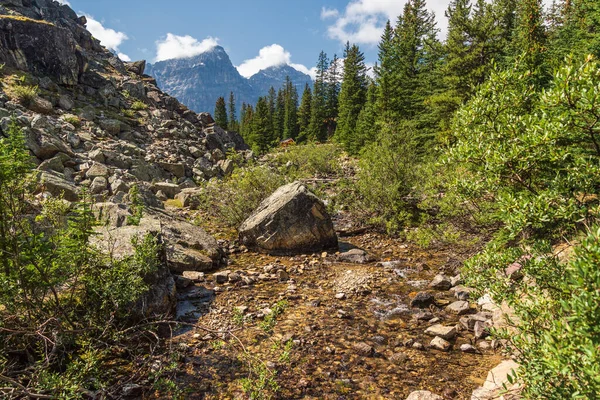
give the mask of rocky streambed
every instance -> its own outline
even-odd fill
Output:
[[[182,321],[198,324],[207,329],[186,328],[173,340],[181,354],[178,382],[188,389],[186,398],[243,398],[252,385],[268,397],[287,399],[404,399],[416,390],[426,390],[451,399],[470,399],[474,390],[483,384],[489,370],[502,360],[494,341],[484,337],[493,314],[477,308],[469,290],[462,287],[455,270],[462,257],[448,249],[427,252],[401,241],[371,233],[342,238],[339,252],[280,257],[257,254],[232,245],[228,266],[210,274],[189,273],[177,279],[179,290],[178,316]]]

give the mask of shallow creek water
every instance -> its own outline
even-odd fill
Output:
[[[178,378],[189,388],[187,398],[246,398],[239,380],[249,375],[249,365],[241,355],[244,351],[276,373],[276,380],[280,388],[273,397],[283,399],[404,399],[413,390],[430,390],[448,398],[469,399],[472,391],[483,382],[488,370],[499,362],[500,356],[492,351],[478,354],[463,353],[458,349],[462,343],[474,343],[470,332],[460,330],[449,353],[427,348],[432,338],[423,332],[433,323],[415,320],[414,315],[419,311],[409,307],[411,297],[425,288],[432,277],[440,271],[453,272],[461,257],[445,249],[430,253],[386,237],[368,233],[344,239],[345,244],[365,249],[382,261],[394,261],[383,266],[375,262],[364,264],[338,263],[334,254],[319,254],[287,258],[248,253],[232,254],[227,269],[242,276],[257,276],[284,268],[289,275],[289,280],[261,280],[249,285],[242,282],[219,284],[209,278],[182,292],[178,312],[183,319],[215,330],[236,329],[234,336],[213,334],[194,329],[182,332],[175,340],[185,351],[185,367]],[[437,307],[430,310],[444,325],[456,325],[459,317],[445,313],[443,306],[454,300],[451,292],[436,292]],[[270,333],[259,327],[262,315],[284,298],[287,306]],[[240,313],[233,310],[243,305],[244,322],[240,328]],[[286,354],[285,343],[291,340],[293,344]],[[420,350],[413,347],[415,341],[426,347]]]

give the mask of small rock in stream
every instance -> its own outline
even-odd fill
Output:
[[[367,357],[372,355],[374,351],[373,347],[364,342],[354,343],[353,348],[356,353],[362,356],[367,356]]]
[[[437,336],[449,340],[453,339],[456,335],[456,328],[452,326],[446,326],[439,324],[430,327],[426,329],[425,334],[432,336]]]
[[[438,336],[437,336],[430,342],[430,346],[435,349],[442,351],[447,351],[450,349],[451,345],[449,342]]]
[[[420,292],[416,294],[416,296],[411,300],[410,305],[411,307],[420,308],[426,308],[435,303],[435,298],[432,293],[426,292]]]
[[[469,353],[477,353],[477,349],[473,346],[470,344],[463,344],[459,347],[462,352]]]
[[[450,278],[442,274],[439,274],[434,277],[434,279],[430,282],[429,286],[430,288],[443,291],[449,290],[452,286],[452,284]]]
[[[446,311],[458,315],[463,315],[469,312],[470,310],[470,306],[468,302],[466,301],[457,301],[452,303],[446,307]]]
[[[409,394],[409,396],[405,399],[408,400],[442,400],[444,399],[440,396],[428,391],[418,390],[420,391],[415,391]]]

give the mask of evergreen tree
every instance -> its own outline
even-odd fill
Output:
[[[364,55],[360,50],[358,46],[347,43],[345,53],[343,78],[339,100],[339,111],[338,124],[336,134],[336,139],[343,144],[346,150],[355,155],[360,149],[361,145],[361,141],[357,139],[356,125],[359,115],[366,101],[367,87],[368,83],[366,74],[367,70]]]
[[[216,124],[223,129],[226,130],[228,129],[228,121],[226,105],[224,97],[219,97],[217,101],[216,101],[214,117]]]
[[[327,136],[331,137],[334,133],[336,129],[338,112],[338,104],[341,85],[340,61],[335,54],[329,65],[326,76],[326,84],[327,88],[326,93],[326,110],[327,132]]]
[[[366,103],[360,112],[356,123],[354,144],[357,149],[361,149],[366,145],[376,140],[378,129],[376,123],[379,112],[379,103],[377,100],[378,87],[372,80],[368,86]]]
[[[281,87],[277,93],[275,108],[274,120],[273,124],[272,137],[276,140],[282,140],[284,135],[285,113],[285,91]]]
[[[254,151],[260,154],[265,153],[272,146],[272,135],[269,117],[269,111],[268,102],[265,97],[260,97],[256,105],[256,108],[252,120],[252,133],[250,137],[251,146]]]
[[[377,87],[379,92],[377,97],[378,101],[377,107],[378,107],[382,120],[389,122],[391,113],[390,100],[393,94],[392,89],[394,85],[398,84],[395,80],[394,68],[395,64],[394,31],[388,19],[378,47],[378,63],[375,68]]]
[[[282,139],[291,138],[295,140],[298,135],[298,123],[297,119],[298,105],[298,94],[295,86],[288,75],[286,78],[284,93],[284,100],[285,104],[284,109],[284,127]]]
[[[237,111],[236,109],[234,93],[230,92],[228,108],[229,113],[228,122],[229,130],[234,131],[238,131],[239,129],[239,125],[237,119]]]
[[[544,54],[546,50],[546,33],[543,18],[543,9],[542,0],[521,0],[518,5],[517,12],[517,24],[514,39],[514,47],[515,57],[519,57],[524,54],[524,61],[528,69],[534,73],[535,77],[533,77],[541,83],[547,81],[550,77],[550,72],[544,62]]]
[[[307,83],[304,90],[301,101],[300,106],[298,110],[298,142],[302,142],[306,141],[309,136],[309,127],[311,115],[312,93],[311,89],[309,84]]]
[[[327,71],[329,64],[327,56],[325,52],[321,51],[317,65],[317,72],[312,95],[311,116],[309,127],[309,139],[324,142],[328,140],[327,125],[327,115],[326,111],[327,101],[327,88],[326,83]]]

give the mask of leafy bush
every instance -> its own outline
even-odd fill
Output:
[[[71,124],[77,128],[81,126],[81,120],[78,116],[70,114],[66,114],[68,115],[63,116],[63,120],[66,122]]]
[[[126,325],[131,306],[148,288],[143,279],[158,266],[158,246],[154,237],[140,237],[133,244],[136,252],[126,259],[115,260],[99,252],[88,243],[96,223],[89,202],[70,205],[57,198],[43,201],[41,210],[37,212],[31,191],[34,180],[30,172],[29,154],[25,147],[22,132],[13,120],[6,138],[0,138],[0,249],[0,323],[0,374],[12,377],[4,381],[0,393],[10,393],[14,397],[36,397],[41,393],[60,398],[82,398],[85,389],[96,390],[114,380],[101,366],[107,355],[105,344],[109,342],[116,343],[124,338],[121,332]]]
[[[205,212],[232,227],[238,227],[264,199],[271,195],[278,187],[286,183],[286,178],[265,166],[250,166],[250,167],[236,170],[231,176],[223,180],[212,180],[205,184],[203,193],[199,199],[200,207]]]
[[[19,84],[14,84],[8,89],[8,93],[15,99],[20,103],[26,106],[30,104],[38,94],[39,92],[38,86],[34,86]]]
[[[571,60],[556,73],[552,85],[542,92],[536,92],[530,84],[530,74],[517,68],[494,73],[470,102],[457,113],[453,126],[454,142],[446,160],[463,173],[456,175],[455,186],[459,198],[474,204],[485,204],[484,210],[501,227],[485,250],[466,263],[464,273],[468,284],[489,292],[497,303],[505,302],[514,308],[517,317],[510,323],[517,331],[497,333],[509,340],[517,357],[523,366],[519,373],[525,384],[525,396],[536,399],[595,398],[600,388],[599,372],[598,289],[600,282],[598,267],[600,259],[599,232],[594,231],[577,250],[577,255],[566,268],[552,252],[553,245],[596,223],[599,215],[600,153],[597,111],[600,107],[600,71],[598,63],[589,58],[580,66]],[[523,279],[511,279],[505,271],[509,265],[520,266]]]
[[[131,106],[131,109],[135,111],[146,110],[148,107],[148,105],[141,101],[137,100],[133,102]]]
[[[337,144],[307,144],[292,146],[274,151],[274,160],[275,164],[281,167],[291,165],[292,172],[288,168],[284,173],[296,176],[300,178],[305,177],[320,177],[335,176],[341,173],[340,159],[342,155],[342,150]]]
[[[366,146],[361,155],[357,177],[356,186],[358,197],[355,206],[367,213],[370,218],[370,222],[385,228],[391,232],[399,230],[414,218],[416,210],[414,198],[410,197],[419,175],[419,167],[411,128],[405,127],[400,131],[393,130],[391,126],[387,126],[380,132],[380,136],[376,141]]]

